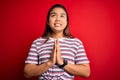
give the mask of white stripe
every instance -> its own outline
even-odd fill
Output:
[[[65,48],[61,47],[60,50],[61,48],[61,52],[62,50],[68,52],[66,51],[70,52],[74,52],[74,53],[77,52],[73,49],[71,48],[67,48],[63,47]],[[74,57],[73,53],[70,55],[73,55]]]
[[[38,62],[30,61],[25,61],[25,63],[37,64],[38,64]]]
[[[61,51],[61,54],[70,55],[71,56],[75,56],[74,53],[69,52],[71,51],[63,51],[65,50]]]
[[[53,43],[49,44],[42,45],[37,47],[38,49],[44,47],[45,48],[49,46],[49,47],[53,47]]]
[[[29,55],[33,56],[31,55],[36,56],[39,54],[35,53],[30,52]]]
[[[77,58],[76,61],[85,60],[89,59],[85,57],[81,57],[83,58]]]
[[[64,58],[74,60],[74,57],[66,56],[62,56],[62,58]]]
[[[85,56],[87,54],[83,53],[79,53],[81,54],[77,54],[76,56]]]
[[[51,53],[53,52],[50,50],[45,50],[47,51],[43,51],[39,54]]]
[[[37,57],[28,57],[27,59],[33,60],[37,60]]]
[[[42,48],[38,48],[38,53],[43,50],[50,50],[54,48],[52,47],[43,47],[45,48],[40,49]]]
[[[38,51],[34,48],[29,49],[32,51]]]
[[[34,44],[32,44],[32,47],[36,47],[36,45]]]
[[[79,49],[78,52],[84,52],[86,50],[82,49]]]

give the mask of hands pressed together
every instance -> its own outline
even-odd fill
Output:
[[[59,41],[57,40],[55,40],[54,43],[53,51],[52,52],[49,62],[53,64],[54,66],[54,64],[61,65],[63,64],[63,60],[61,56],[60,48]]]

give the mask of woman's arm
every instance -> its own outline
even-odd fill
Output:
[[[68,63],[64,68],[67,72],[74,75],[78,75],[84,77],[88,77],[90,74],[90,68],[88,63],[78,64],[72,64]],[[57,63],[58,65],[62,65],[64,62],[64,61],[61,56],[60,48],[58,40],[56,42],[57,58]]]
[[[67,72],[71,74],[80,76],[85,77],[89,77],[90,73],[90,69],[89,64],[76,64],[76,65],[68,63],[64,68]]]
[[[53,64],[49,61],[47,62],[46,62],[40,65],[32,64],[25,64],[24,71],[24,75],[26,78],[30,78],[35,76],[39,76],[40,75],[49,69]]]
[[[28,78],[41,75],[42,74],[45,72],[56,63],[56,49],[55,45],[56,47],[56,42],[55,42],[51,56],[49,61],[48,61],[44,63],[39,65],[33,64],[26,64],[24,68],[24,75],[27,79]]]

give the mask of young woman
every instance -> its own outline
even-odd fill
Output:
[[[44,34],[39,38],[35,40],[31,46],[30,51],[26,60],[25,63],[24,73],[25,77],[30,78],[30,77],[39,76],[39,80],[74,80],[74,75],[78,75],[82,77],[88,77],[90,74],[89,60],[88,59],[85,52],[82,42],[77,38],[75,38],[70,34],[69,29],[69,23],[68,14],[66,8],[60,4],[55,4],[57,5],[52,6],[49,11],[48,14],[46,24],[46,28]]]

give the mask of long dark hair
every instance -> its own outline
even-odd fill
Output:
[[[68,13],[66,9],[63,5],[59,4],[56,4],[52,6],[48,12],[46,23],[45,31],[44,32],[42,36],[44,38],[49,38],[52,33],[53,32],[48,24],[49,20],[50,12],[55,8],[61,8],[66,12],[67,16],[67,25],[64,30],[63,33],[64,36],[68,38],[73,38],[73,37],[70,32],[69,27],[69,22]]]

